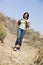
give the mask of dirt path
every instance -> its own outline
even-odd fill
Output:
[[[0,44],[0,65],[31,65],[34,57],[36,56],[38,49],[27,45],[26,43],[22,43],[21,49],[18,51],[13,51],[12,47],[14,46],[16,40],[16,36],[8,32],[7,31],[7,35],[4,41],[5,43],[4,44]]]

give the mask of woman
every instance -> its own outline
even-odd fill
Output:
[[[23,38],[24,38],[24,36],[26,33],[27,28],[29,28],[29,19],[28,21],[29,17],[29,13],[27,12],[26,12],[23,14],[23,18],[18,21],[18,27],[17,34],[17,38],[15,43],[15,47],[13,48],[15,52],[16,51],[19,50],[21,46]]]

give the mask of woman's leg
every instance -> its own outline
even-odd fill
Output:
[[[24,38],[26,31],[27,30],[21,30],[21,33],[19,45],[21,46],[23,38]]]
[[[17,39],[15,45],[16,49],[18,49],[19,50],[22,43],[22,40],[26,32],[26,31],[19,28],[17,32]]]
[[[15,45],[19,45],[21,33],[21,29],[19,28],[18,27],[17,33],[17,37]]]

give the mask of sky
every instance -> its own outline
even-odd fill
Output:
[[[40,32],[43,36],[43,0],[0,0],[0,12],[4,13],[5,15],[11,17],[12,19],[16,19],[18,22],[18,19],[22,18],[24,12],[29,12],[29,16],[30,24],[30,28],[35,29],[33,30]]]

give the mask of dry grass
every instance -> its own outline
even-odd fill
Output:
[[[11,47],[14,46],[15,40],[16,40],[16,36],[13,36],[17,34],[17,28],[19,28],[17,26],[16,20],[12,20],[10,17],[7,16],[4,16],[2,13],[0,13],[0,39],[5,41],[4,42],[5,43],[4,46],[1,46],[1,44],[0,44],[0,58],[2,58],[0,59],[1,60],[1,62],[3,62],[3,63],[0,63],[0,65],[29,65],[30,61],[31,61],[31,64],[30,65],[35,65],[36,64],[36,65],[43,65],[43,37],[42,38],[40,38],[41,35],[40,34],[39,32],[34,31],[33,29],[27,29],[27,31],[26,34],[24,38],[25,38],[25,41],[23,43],[22,47],[21,47],[21,51],[18,52],[17,53],[13,51]],[[32,64],[32,61],[34,57],[34,61],[33,64]],[[3,28],[3,25],[6,29]],[[6,35],[6,31],[7,31],[7,35]],[[13,33],[14,35],[10,34]],[[9,31],[11,32],[9,33]],[[37,51],[37,49],[39,50]],[[4,38],[6,38],[4,39]],[[3,51],[4,50],[4,51]],[[37,53],[38,52],[38,53]],[[2,60],[1,60],[2,59]]]

